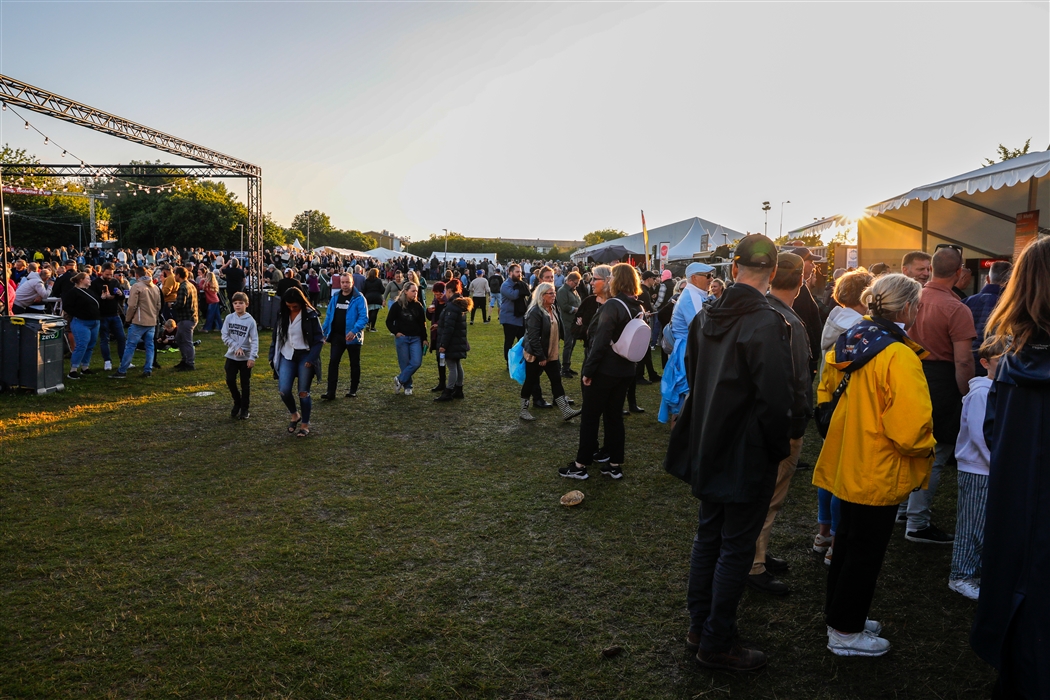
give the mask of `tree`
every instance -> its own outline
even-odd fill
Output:
[[[819,234],[810,234],[792,237],[790,234],[785,234],[772,241],[779,246],[785,246],[789,243],[795,241],[801,241],[807,247],[820,247],[824,245]]]
[[[986,159],[982,165],[985,167],[996,164],[998,162],[1004,162],[1028,153],[1031,139],[1029,138],[1021,149],[1010,149],[1000,143],[998,147],[998,151],[999,161],[991,159]]]
[[[629,235],[622,231],[611,229],[604,229],[591,232],[583,236],[583,240],[588,246],[624,237]]]
[[[269,249],[279,246],[284,246],[287,242],[284,229],[276,222],[271,213],[267,212],[264,216],[263,221],[263,242],[264,248]]]

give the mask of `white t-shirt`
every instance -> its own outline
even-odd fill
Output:
[[[288,332],[286,341],[282,347],[281,355],[288,360],[292,360],[295,350],[305,350],[309,348],[303,333],[302,326],[303,313],[301,311],[294,319],[289,320]]]

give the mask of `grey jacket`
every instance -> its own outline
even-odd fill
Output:
[[[578,293],[567,284],[564,284],[557,290],[556,303],[562,326],[565,330],[572,328],[575,321],[576,314],[581,304],[581,299]]]

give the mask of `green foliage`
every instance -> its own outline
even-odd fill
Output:
[[[588,246],[624,237],[629,235],[622,231],[613,229],[602,229],[584,235],[583,239],[584,243]]]
[[[288,231],[288,242],[298,239],[303,247],[315,248],[325,246],[363,251],[371,250],[377,247],[377,240],[373,237],[356,230],[343,230],[333,227],[329,215],[317,210],[310,210],[294,217],[291,227]],[[307,229],[309,225],[309,240],[307,240]]]
[[[539,254],[534,247],[520,246],[492,239],[467,238],[460,234],[451,231],[448,235],[448,252],[496,253],[499,260],[515,260],[552,259],[549,253]],[[445,250],[445,234],[432,234],[428,239],[409,244],[403,249],[408,253],[428,258],[434,251],[441,252]]]
[[[110,199],[114,211],[111,226],[121,246],[136,248],[170,246],[189,246],[216,249],[237,248],[240,244],[240,230],[237,224],[247,224],[248,210],[224,184],[211,181],[190,182],[177,177],[167,180],[147,182],[148,189],[127,188],[118,184],[114,188],[123,190],[118,200]],[[157,192],[157,184],[178,184],[179,190]]]
[[[263,236],[264,246],[269,249],[278,246],[283,246],[288,242],[286,236],[285,231],[274,219],[271,213],[267,212],[264,216],[263,223]]]
[[[819,234],[810,234],[799,236],[792,236],[789,234],[785,234],[774,239],[774,243],[779,246],[787,245],[789,242],[800,241],[807,247],[820,247],[824,245]]]
[[[986,158],[982,165],[985,167],[996,164],[998,162],[1003,162],[1027,154],[1029,150],[1031,138],[1029,138],[1024,144],[1023,148],[1015,149],[1011,149],[1000,143],[998,147],[998,161]]]

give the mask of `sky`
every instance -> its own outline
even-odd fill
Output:
[[[1002,144],[1042,151],[1050,146],[1050,2],[644,2],[65,2],[0,0],[0,73],[263,167],[263,206],[284,226],[306,209],[324,210],[339,229],[388,230],[418,241],[445,228],[471,236],[578,240],[595,229],[641,230],[640,209],[650,228],[697,216],[743,231],[764,230],[763,200],[771,202],[767,232],[787,231],[825,216],[852,213],[917,186],[975,169]],[[87,163],[118,163],[136,159],[179,163],[179,158],[29,112],[32,124]],[[36,154],[44,163],[63,160],[9,111],[0,114],[0,141]],[[243,199],[243,182],[226,182]]]

